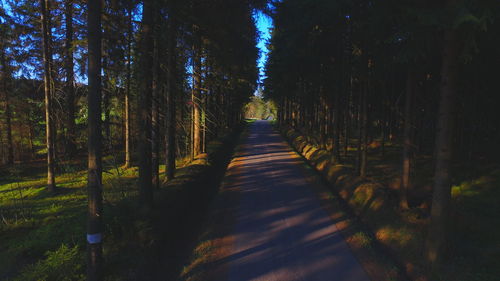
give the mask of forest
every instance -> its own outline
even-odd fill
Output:
[[[500,224],[497,215],[500,177],[499,170],[498,90],[495,67],[500,61],[500,52],[494,47],[498,41],[500,5],[494,1],[312,1],[288,0],[276,5],[269,58],[266,67],[265,96],[278,104],[278,122],[283,131],[295,142],[296,148],[328,177],[342,197],[354,208],[355,212],[371,229],[376,239],[399,259],[412,279],[418,279],[424,273],[441,267],[439,275],[431,275],[431,280],[493,280],[499,277],[498,266],[500,237],[496,232]]]
[[[0,0],[0,280],[214,280],[197,271],[207,271],[223,250],[208,248],[199,253],[200,245],[218,238],[205,238],[218,202],[233,199],[224,188],[231,181],[245,182],[230,175],[231,170],[242,154],[255,138],[252,134],[265,121],[285,140],[332,193],[330,203],[349,215],[356,231],[342,233],[358,259],[366,267],[365,257],[376,251],[389,275],[379,278],[368,269],[369,280],[496,280],[500,274],[500,203],[500,127],[498,70],[500,50],[495,47],[500,39],[500,4],[494,0],[387,1],[351,0],[41,0]],[[258,16],[272,21],[265,51],[257,46],[264,36],[259,29]],[[224,214],[219,224],[238,225]],[[262,56],[268,58],[264,66],[257,64]]]

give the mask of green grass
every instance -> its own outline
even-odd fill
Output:
[[[154,275],[156,268],[163,268],[173,276],[178,269],[178,264],[165,262],[163,252],[177,253],[190,242],[190,232],[194,232],[211,197],[217,190],[219,177],[213,175],[223,173],[225,168],[224,163],[231,155],[231,147],[236,135],[232,134],[221,140],[208,144],[209,160],[179,167],[176,179],[168,183],[155,193],[155,206],[151,213],[145,214],[138,205],[137,178],[137,167],[125,169],[118,165],[119,161],[114,157],[108,156],[103,159],[103,189],[105,233],[104,238],[105,272],[106,280],[137,280],[138,276],[146,278],[147,274]],[[84,272],[86,209],[86,159],[75,161],[68,161],[59,165],[56,181],[59,190],[53,195],[46,190],[46,167],[44,162],[35,162],[0,168],[0,280],[84,280]],[[186,163],[187,159],[179,159],[178,166]],[[160,172],[164,172],[165,166],[161,165]],[[162,262],[172,265],[165,267]]]
[[[19,272],[23,272],[21,280],[64,280],[50,275],[46,278],[42,268],[52,268],[57,258],[57,251],[63,251],[67,249],[85,248],[86,188],[86,171],[81,169],[81,165],[73,163],[64,168],[67,172],[58,174],[56,181],[59,190],[53,195],[46,190],[46,177],[42,163],[32,163],[12,167],[1,173],[8,175],[3,180],[0,186],[0,213],[2,222],[0,224],[0,238],[2,242],[0,248],[0,278],[14,278]],[[103,173],[104,193],[104,199],[107,207],[127,197],[136,194],[134,186],[136,174],[136,169],[124,169],[107,165]],[[61,270],[61,276],[68,276],[67,270]],[[36,276],[35,271],[41,274]]]

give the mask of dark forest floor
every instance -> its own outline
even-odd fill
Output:
[[[380,243],[400,261],[402,266],[416,279],[425,280],[422,274],[424,265],[422,253],[429,217],[433,175],[433,162],[432,155],[420,154],[414,163],[415,168],[412,174],[413,185],[409,199],[412,208],[404,211],[399,209],[397,191],[399,187],[402,156],[400,146],[388,143],[383,156],[378,141],[374,140],[370,146],[367,179],[361,180],[351,176],[341,176],[336,181],[337,186],[331,184],[333,191],[340,194],[371,233],[371,237]],[[461,155],[457,155],[453,168],[452,213],[449,223],[450,231],[447,260],[441,271],[435,274],[426,273],[428,280],[497,280],[500,275],[500,228],[500,205],[497,200],[500,196],[500,164],[491,162],[461,160]],[[324,175],[334,174],[339,171],[355,174],[356,146],[349,147],[347,155],[343,154],[343,165],[339,165],[323,167],[321,163],[323,159],[330,159],[330,154],[316,145],[315,139],[287,131],[287,135],[293,140],[300,153],[310,160],[312,165],[323,170]],[[352,139],[350,143],[356,145],[356,140]]]

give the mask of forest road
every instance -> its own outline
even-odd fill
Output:
[[[230,234],[233,238],[232,249],[227,250],[227,255],[221,260],[225,268],[225,277],[217,280],[239,281],[254,280],[277,281],[341,281],[345,280],[354,281],[369,280],[368,276],[349,248],[335,224],[321,205],[320,201],[309,185],[303,172],[303,161],[292,154],[290,148],[279,134],[274,131],[270,123],[266,121],[257,121],[251,125],[249,134],[243,145],[243,149],[233,160],[232,166],[238,166],[229,187],[237,190],[239,194],[238,206],[235,206],[235,222]]]

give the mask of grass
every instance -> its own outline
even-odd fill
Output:
[[[329,164],[330,154],[312,142],[313,137],[306,137],[295,131],[289,130],[284,133],[299,153],[307,159],[311,165],[323,174],[333,188],[371,233],[373,238],[397,260],[413,280],[497,280],[500,275],[500,219],[500,205],[497,201],[500,196],[500,166],[496,165],[476,165],[477,163],[454,162],[454,185],[452,189],[453,212],[450,221],[447,262],[439,272],[432,274],[426,271],[422,251],[424,244],[427,226],[429,222],[433,172],[432,158],[428,155],[421,155],[416,161],[412,177],[413,187],[410,193],[411,210],[402,210],[398,208],[398,192],[400,176],[401,147],[394,144],[387,145],[384,158],[375,145],[369,152],[368,179],[360,179],[355,176],[354,169],[356,152],[355,148],[350,148],[342,166]],[[369,240],[359,234],[353,236],[359,243],[368,245]]]
[[[194,239],[188,232],[194,232],[202,219],[204,210],[217,190],[219,177],[212,177],[216,172],[222,175],[236,135],[233,133],[220,140],[208,144],[209,155],[207,161],[198,161],[179,168],[177,178],[171,181],[155,192],[155,205],[151,213],[145,214],[138,205],[137,190],[137,167],[125,169],[119,166],[116,157],[108,156],[103,159],[103,188],[105,235],[104,242],[105,270],[106,280],[135,280],[158,274],[158,267],[163,274],[174,276],[179,270],[180,261],[171,262]],[[58,190],[54,195],[46,191],[46,167],[44,162],[35,162],[0,168],[0,254],[0,280],[84,280],[84,273],[86,205],[86,159],[61,162],[56,179]],[[168,251],[170,256],[166,256],[164,251]],[[180,159],[178,165],[186,160]],[[160,166],[161,172],[166,167]]]
[[[10,278],[24,280],[80,280],[81,270],[77,270],[74,275],[62,269],[69,261],[60,265],[62,270],[53,270],[57,263],[57,257],[67,256],[60,252],[73,252],[78,248],[77,254],[70,254],[79,260],[85,245],[86,192],[86,173],[81,163],[64,163],[64,172],[59,172],[56,181],[59,190],[53,195],[46,190],[46,178],[44,164],[38,162],[10,167],[7,171],[3,170],[1,174],[6,174],[0,186],[0,213],[2,221],[0,225],[0,238],[2,242],[0,249],[0,279]],[[135,196],[136,168],[127,169],[106,165],[103,175],[105,210],[127,197]],[[61,276],[46,275],[46,271],[60,272]]]

